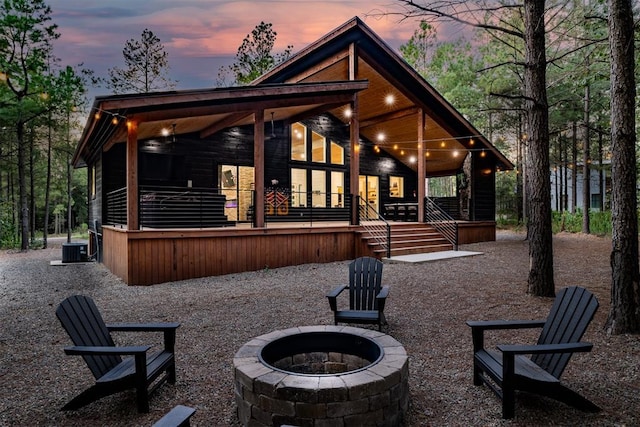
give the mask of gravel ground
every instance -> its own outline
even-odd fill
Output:
[[[49,261],[62,259],[60,246],[22,253],[0,252],[0,426],[149,426],[177,403],[197,407],[192,426],[236,426],[232,358],[238,348],[255,336],[292,326],[332,324],[332,316],[324,294],[346,279],[347,262],[305,265],[176,282],[146,287],[128,287],[100,264],[51,266]],[[563,382],[604,408],[599,414],[586,414],[549,399],[519,393],[516,403],[516,417],[508,422],[501,419],[500,401],[486,388],[472,385],[471,338],[466,319],[518,318],[529,319],[545,317],[553,300],[526,295],[528,261],[527,244],[520,233],[499,232],[497,241],[463,246],[462,250],[481,251],[482,255],[418,264],[386,263],[383,279],[391,288],[386,311],[389,333],[404,345],[410,357],[410,405],[406,426],[451,426],[550,425],[625,426],[640,425],[640,335],[607,336],[604,330],[610,295],[609,239],[592,236],[561,234],[554,237],[556,288],[577,284],[588,288],[598,296],[601,306],[584,339],[595,344],[592,353],[574,355],[563,377]],[[71,343],[55,317],[54,310],[64,297],[80,293],[94,298],[106,321],[180,321],[177,340],[177,385],[165,385],[152,397],[150,414],[137,414],[133,391],[104,398],[77,411],[63,413],[58,409],[92,382],[92,376],[80,358],[64,355],[62,347]],[[133,334],[116,335],[118,344],[140,343]],[[143,341],[160,344],[160,337],[145,334]],[[507,332],[489,342],[512,341]],[[519,343],[534,339],[534,334],[517,337]]]

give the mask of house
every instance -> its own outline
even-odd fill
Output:
[[[441,224],[441,235],[453,224],[452,244],[495,239],[495,170],[512,169],[512,164],[454,108],[358,18],[351,19],[248,86],[97,97],[72,161],[75,167],[89,167],[89,216],[93,225],[92,249],[110,270],[129,284],[143,285],[280,266],[351,259],[359,255],[388,256],[392,249],[390,223]],[[448,177],[454,182],[453,191],[434,200],[427,195],[427,177]]]
[[[572,210],[572,207],[582,210],[584,209],[584,163],[578,163],[575,172],[576,185],[574,185],[574,170],[572,166],[559,165],[553,168],[551,172],[551,205],[553,210],[557,211]],[[601,167],[598,161],[591,162],[589,170],[589,201],[590,209],[594,211],[600,211],[607,208],[609,204],[611,184],[611,160],[603,160]]]

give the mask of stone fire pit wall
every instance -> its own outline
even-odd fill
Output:
[[[279,426],[283,425],[308,426],[362,426],[366,425],[389,426],[400,426],[408,407],[408,358],[404,347],[392,337],[378,331],[345,326],[306,326],[276,331],[254,338],[239,349],[233,359],[238,420],[245,426]],[[326,373],[314,374],[291,372],[277,362],[278,368],[266,363],[261,357],[264,347],[285,337],[319,332],[330,332],[353,335],[353,340],[367,339],[373,342],[382,349],[380,356],[374,361],[361,361],[344,372]],[[352,356],[318,352],[314,353],[311,358],[329,358],[322,363],[333,366],[333,360],[353,360]],[[345,364],[338,362],[338,366]]]

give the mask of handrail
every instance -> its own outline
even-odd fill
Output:
[[[458,225],[455,219],[437,205],[434,200],[428,197],[425,197],[425,222],[430,224],[439,232],[443,235],[443,237],[453,245],[454,250],[458,251]]]
[[[391,258],[391,227],[387,220],[374,208],[368,204],[364,203],[360,203],[360,199],[358,196],[358,206],[359,220],[360,224],[369,234],[386,252],[386,257]]]

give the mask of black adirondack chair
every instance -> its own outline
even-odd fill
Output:
[[[576,352],[589,352],[594,346],[590,343],[580,342],[599,305],[595,296],[586,289],[579,287],[570,287],[561,290],[557,295],[546,320],[532,321],[467,321],[472,330],[474,361],[473,381],[475,385],[485,384],[502,398],[502,418],[513,418],[515,410],[515,391],[519,390],[549,397],[588,412],[598,412],[600,408],[582,396],[560,383],[560,377],[567,365],[572,354]],[[485,330],[539,328],[543,329],[536,345],[497,345],[497,351],[484,348],[484,334]]]
[[[165,415],[161,419],[154,423],[152,427],[190,427],[190,419],[196,411],[196,409],[182,405],[178,405],[173,408]]]
[[[77,396],[61,409],[66,410],[74,410],[103,397],[125,390],[135,388],[138,412],[149,412],[149,397],[163,382],[175,383],[176,378],[174,353],[176,329],[180,326],[179,323],[154,323],[142,324],[126,323],[106,325],[93,300],[87,296],[76,295],[65,299],[56,310],[56,315],[74,343],[74,347],[67,347],[63,350],[69,355],[81,355],[96,379],[95,384]],[[155,331],[164,333],[164,349],[150,353],[151,345],[117,347],[114,342],[109,331]],[[120,356],[133,356],[124,359]]]
[[[334,321],[336,325],[340,322],[344,323],[377,324],[379,329],[387,323],[384,314],[385,303],[389,292],[389,287],[381,285],[383,264],[380,260],[370,257],[362,257],[356,259],[349,264],[349,284],[338,286],[326,295],[329,301],[330,307],[334,314]],[[338,297],[346,288],[349,293],[349,310],[338,310]]]

